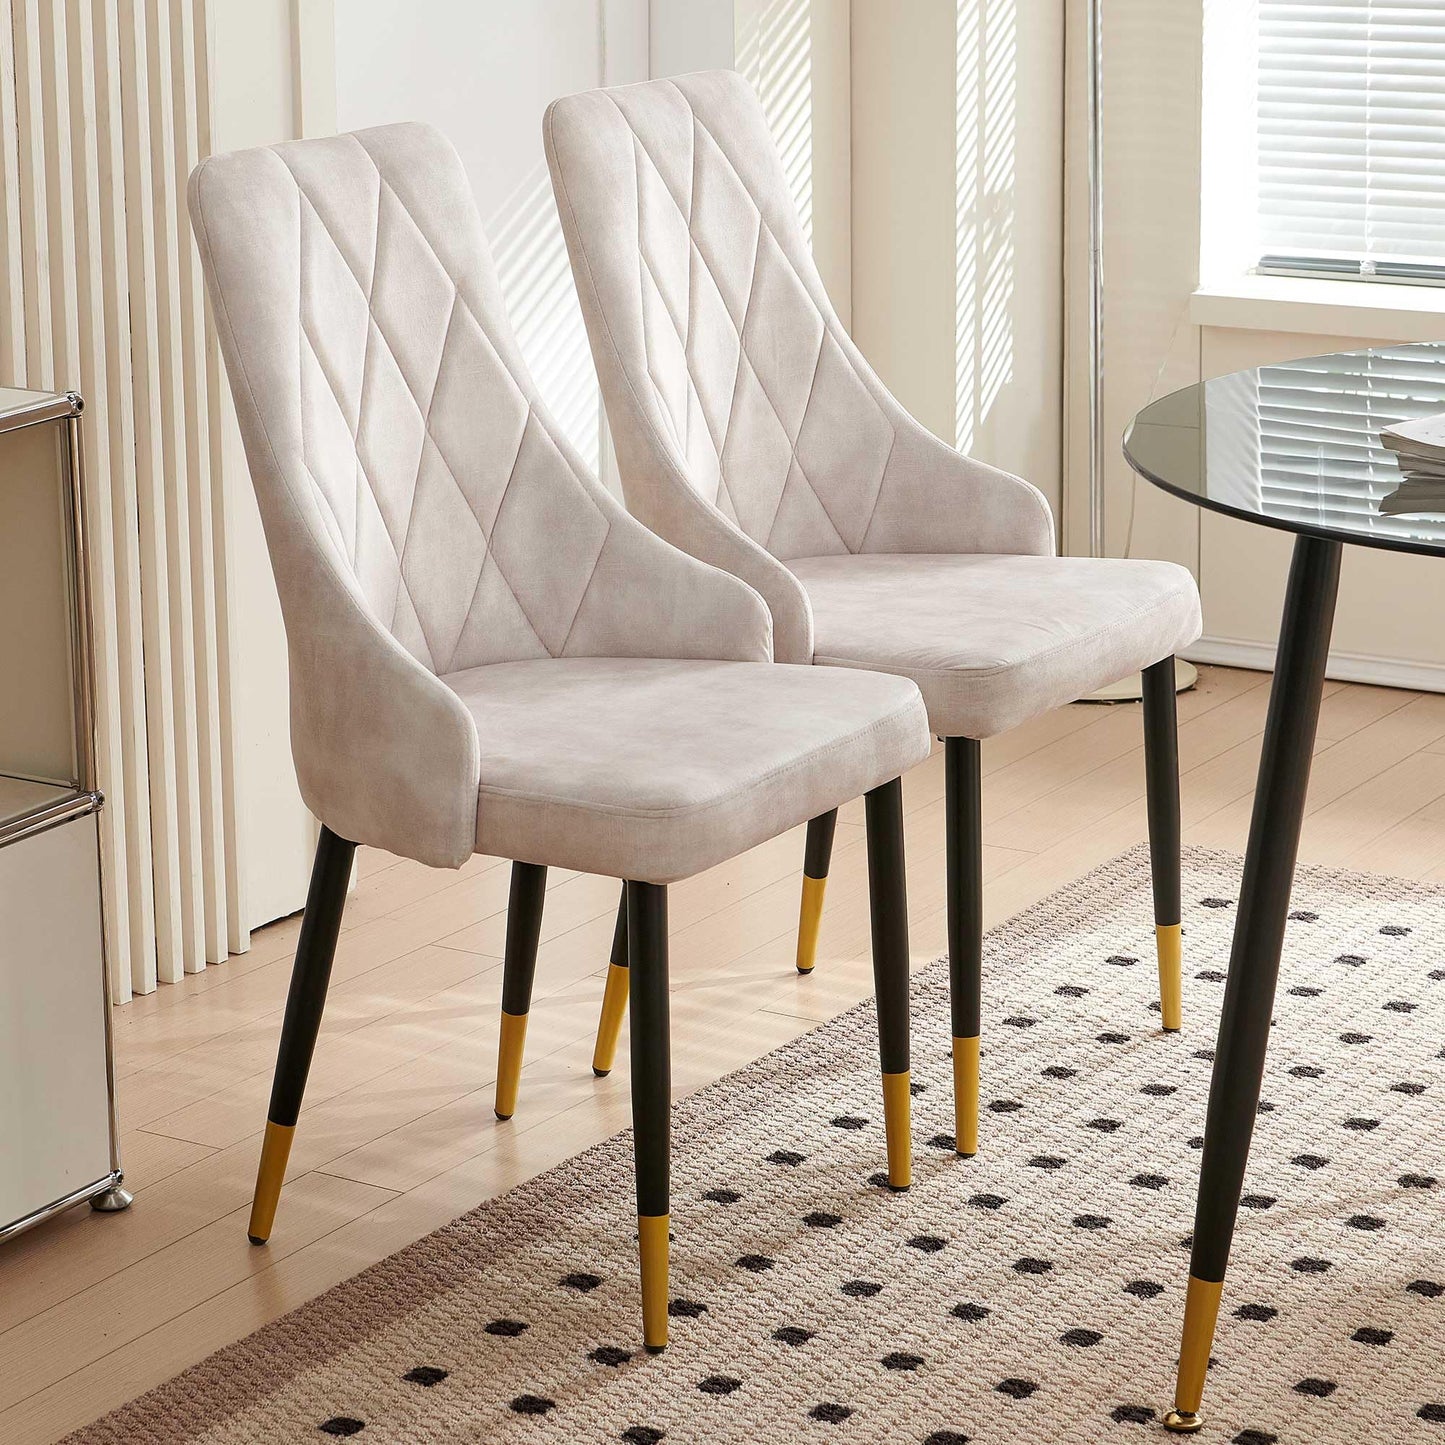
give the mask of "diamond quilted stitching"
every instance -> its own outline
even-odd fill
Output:
[[[859,552],[883,484],[894,441],[895,431],[876,406],[856,371],[831,336],[825,336],[808,407],[797,439],[796,460],[810,477],[827,477],[828,514],[850,552]],[[796,550],[784,555],[804,555]]]
[[[605,546],[609,524],[562,452],[556,448],[442,258],[455,252],[449,240],[437,245],[359,139],[346,183],[357,191],[375,184],[376,203],[368,223],[330,209],[327,197],[336,174],[309,176],[310,157],[303,152],[286,161],[301,192],[303,384],[308,404],[330,392],[332,406],[307,410],[324,418],[319,432],[302,437],[303,456],[316,464],[312,482],[327,506],[329,527],[356,570],[359,585],[402,644],[430,666],[450,670],[510,658],[539,656],[565,647]],[[526,564],[544,545],[552,550],[545,585]],[[507,503],[520,470],[529,473],[514,505]],[[455,264],[463,276],[472,258],[457,250]]]
[[[709,452],[717,458],[714,503],[744,530],[785,556],[858,549],[886,474],[893,433],[875,398],[828,335],[823,310],[775,237],[731,158],[678,90],[681,107],[649,111],[645,139],[624,95],[611,97],[632,134],[637,193],[640,302],[647,369],[675,441],[689,464],[690,479],[706,496],[715,483]],[[824,364],[829,386],[844,373],[850,429],[860,413],[876,418],[861,448],[836,453],[819,434],[836,426],[837,397],[804,434]],[[686,153],[675,135],[665,146],[663,132],[679,130],[684,110],[692,123]],[[686,312],[679,317],[682,257],[687,259]],[[821,491],[812,479],[815,466],[826,483]]]
[[[492,556],[549,653],[560,655],[591,580],[591,564],[602,550],[610,525],[588,500],[580,482],[565,469],[548,434],[533,417],[524,436],[513,479],[502,502],[492,534]],[[539,551],[555,551],[565,537],[566,554],[579,565],[559,568],[555,554],[539,564]],[[549,476],[548,485],[536,485],[537,476]],[[549,550],[546,538],[557,540]]]
[[[440,665],[452,657],[466,621],[466,616],[478,583],[487,549],[481,526],[432,441],[427,438],[418,476],[400,571],[412,598],[425,597],[428,605],[418,615],[432,657]]]

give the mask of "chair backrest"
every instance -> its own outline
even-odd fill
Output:
[[[747,82],[733,72],[719,71],[576,95],[554,103],[546,123],[547,149],[631,506],[650,521],[646,496],[633,497],[634,480],[647,472],[639,429],[707,501],[778,558],[862,551],[893,452],[898,407],[856,350],[829,301],[810,252],[764,113]]]
[[[410,123],[212,157],[190,181],[192,210],[294,653],[298,635],[328,624],[318,611],[318,576],[339,584],[417,659],[439,675],[484,663],[559,655],[565,648],[619,511],[544,411],[515,343],[466,176],[451,144],[429,126]]]

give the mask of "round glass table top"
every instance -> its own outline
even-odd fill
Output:
[[[1445,343],[1423,343],[1313,357],[1230,374],[1166,395],[1141,410],[1125,433],[1124,452],[1132,468],[1161,488],[1205,508],[1288,531],[1401,551],[1445,554]],[[1380,433],[1414,422],[1407,440]],[[1422,420],[1439,416],[1438,430]],[[1431,449],[1437,435],[1441,443],[1437,456]]]

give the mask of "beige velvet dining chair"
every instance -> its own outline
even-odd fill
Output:
[[[1165,562],[1056,557],[1050,506],[1029,483],[959,454],[917,423],[878,380],[839,321],[815,266],[761,106],[743,78],[723,70],[568,96],[549,106],[543,125],[547,158],[630,510],[677,546],[744,579],[769,602],[778,661],[897,672],[920,685],[933,731],[945,740],[948,915],[957,1152],[977,1149],[982,942],[981,741],[1142,669],[1160,1007],[1165,1029],[1181,1027],[1180,858],[1173,654],[1201,633],[1199,596],[1189,571]],[[800,967],[810,967],[834,818],[824,813],[810,823],[800,924]]]
[[[901,677],[773,665],[769,608],[747,584],[678,550],[638,523],[590,474],[542,406],[504,314],[495,273],[460,160],[437,131],[407,124],[212,157],[192,174],[188,199],[282,605],[289,651],[293,750],[303,797],[322,825],[286,1011],[248,1234],[256,1244],[269,1238],[315,1045],[356,844],[369,844],[436,866],[457,867],[477,851],[514,860],[503,999],[526,1016],[548,864],[625,879],[631,967],[632,1098],[645,1344],[660,1349],[667,1340],[670,1112],[666,887],[860,794],[865,795],[889,1183],[909,1184],[908,957],[899,775],[928,754],[926,714],[916,686]]]

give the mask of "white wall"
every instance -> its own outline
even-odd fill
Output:
[[[337,129],[345,130],[409,119],[429,120],[450,137],[464,161],[491,244],[513,322],[544,399],[583,457],[596,466],[600,438],[598,391],[543,154],[540,119],[548,102],[564,93],[646,77],[647,0],[614,0],[605,6],[568,0],[428,0],[426,24],[419,24],[416,0],[347,0],[335,8]]]
[[[1063,5],[1038,0],[852,0],[852,335],[884,380],[928,428],[963,451],[1031,479],[1057,505],[1060,499],[1062,377]]]

